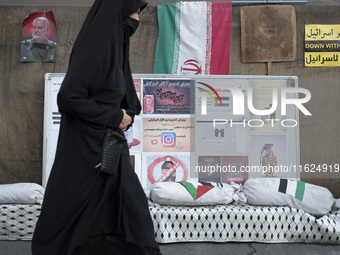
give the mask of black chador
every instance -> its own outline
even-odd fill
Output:
[[[95,168],[100,158],[102,140],[108,128],[114,128],[121,132],[118,128],[123,116],[122,108],[132,117],[140,113],[141,107],[134,88],[129,63],[129,36],[134,25],[127,21],[130,15],[139,9],[143,10],[147,4],[144,0],[96,0],[89,12],[80,31],[72,51],[67,72],[56,101],[62,116],[55,159],[47,185],[41,213],[33,236],[32,247],[33,255],[124,254],[160,254],[158,245],[154,238],[154,231],[145,194],[130,164],[128,146],[124,148],[121,155],[118,175],[114,176],[96,172]]]

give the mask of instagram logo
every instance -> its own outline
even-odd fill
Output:
[[[172,147],[176,146],[176,133],[174,132],[162,132],[161,137],[161,141],[163,145],[163,146]]]

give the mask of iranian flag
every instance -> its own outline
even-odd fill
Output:
[[[158,5],[158,13],[159,33],[156,48],[154,67],[154,73],[159,74],[171,74],[224,75],[229,74],[230,36],[231,32],[232,2],[176,2],[174,3],[166,3]]]

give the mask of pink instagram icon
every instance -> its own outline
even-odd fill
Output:
[[[176,133],[174,132],[162,132],[161,135],[161,141],[163,145],[164,146],[168,147],[172,147],[176,146]]]

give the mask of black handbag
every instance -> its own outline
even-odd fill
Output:
[[[123,135],[112,129],[109,129],[105,135],[105,136],[102,143],[102,150],[100,159],[99,163],[95,166],[95,169],[99,172],[105,173],[113,175],[117,173],[118,165],[119,165],[120,157],[123,146],[123,144],[127,141],[125,137]]]

